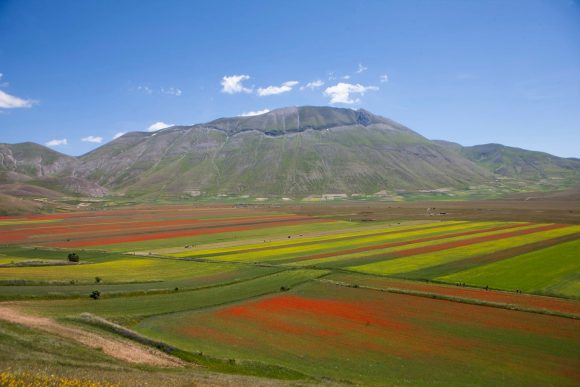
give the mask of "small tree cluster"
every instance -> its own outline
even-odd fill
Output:
[[[99,299],[101,295],[100,291],[96,290],[92,292],[89,297],[95,300],[98,300]]]
[[[75,253],[73,252],[68,254],[68,261],[71,262],[78,262],[80,261],[80,257]]]

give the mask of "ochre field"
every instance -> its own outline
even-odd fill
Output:
[[[428,217],[396,221],[353,221],[228,206],[140,206],[119,209],[0,218],[0,320],[12,321],[2,314],[2,305],[31,316],[44,317],[106,335],[114,335],[107,328],[86,320],[85,313],[109,320],[168,347],[157,345],[190,365],[173,371],[177,383],[189,377],[211,379],[210,373],[250,375],[259,379],[234,379],[240,384],[291,379],[311,383],[482,385],[576,385],[580,384],[580,225],[570,224],[483,220],[440,220]],[[0,366],[12,378],[29,369],[30,357],[21,343],[35,328],[13,326],[14,321],[0,324]],[[65,379],[80,380],[86,377],[72,360],[54,350],[37,349],[51,354],[40,358],[37,368],[52,369]],[[93,382],[127,383],[104,359],[101,373],[89,379]],[[159,372],[155,367],[145,370],[128,367],[140,375]],[[67,262],[67,255],[73,252],[80,256],[80,263]],[[94,300],[88,295],[99,290],[101,298]],[[42,345],[56,349],[54,340]],[[84,354],[83,367],[90,367]]]

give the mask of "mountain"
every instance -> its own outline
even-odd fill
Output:
[[[44,146],[30,142],[16,144],[0,144],[0,192],[14,196],[47,197],[60,197],[62,193],[95,196],[102,196],[109,192],[105,188],[80,176],[75,176],[75,168],[79,163],[78,159],[58,152]]]
[[[495,174],[515,178],[530,180],[553,178],[571,178],[578,177],[578,165],[580,160],[576,159],[569,159],[557,157],[546,153],[528,150],[496,144],[487,144],[472,146],[462,148],[462,152],[466,157],[482,166]]]
[[[325,107],[281,108],[259,116],[226,118],[199,125],[175,127],[152,133],[130,133],[81,157],[77,172],[98,184],[135,195],[155,191],[179,194],[188,191],[200,191],[208,195],[225,194],[296,196],[330,193],[373,193],[387,189],[434,189],[442,187],[464,187],[491,178],[491,174],[463,156],[438,145],[398,123],[362,110],[341,109]]]
[[[493,184],[501,179],[518,181],[520,188],[530,182],[550,180],[561,181],[569,186],[580,183],[580,160],[561,158],[542,153],[492,144],[470,147],[444,141],[432,141],[396,122],[363,110],[305,106],[278,109],[258,116],[225,118],[190,126],[176,126],[155,132],[130,132],[82,156],[74,158],[33,143],[0,145],[0,182],[6,186],[20,184],[26,187],[8,187],[13,191],[42,187],[51,191],[96,196],[112,193],[135,197],[180,196],[189,194],[207,196],[232,195],[305,197],[311,195],[334,194],[373,194],[379,192],[458,190]]]

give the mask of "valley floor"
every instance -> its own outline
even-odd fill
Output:
[[[165,385],[214,384],[239,385],[318,384],[409,385],[577,385],[580,380],[580,230],[574,217],[580,210],[573,206],[566,210],[559,204],[529,206],[518,201],[512,219],[506,203],[471,203],[475,209],[459,211],[456,203],[425,211],[425,206],[329,205],[277,208],[238,208],[226,206],[152,205],[93,211],[0,218],[0,350],[0,384],[7,381],[50,385],[52,378],[62,378],[74,384]],[[69,262],[67,256],[74,251],[81,262]]]

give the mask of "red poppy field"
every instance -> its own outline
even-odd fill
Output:
[[[305,373],[356,380],[363,383],[379,384],[388,378],[395,385],[409,380],[414,384],[432,383],[485,385],[500,381],[506,384],[543,385],[547,384],[574,385],[580,381],[578,369],[580,337],[580,324],[577,320],[398,294],[390,294],[373,290],[347,288],[325,283],[313,283],[303,286],[290,294],[281,294],[208,311],[186,312],[160,318],[154,317],[139,323],[138,330],[181,347],[223,357],[276,362]]]

